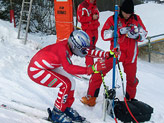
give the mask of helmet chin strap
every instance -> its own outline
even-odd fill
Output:
[[[68,44],[68,48],[69,48],[72,54],[74,54],[72,50],[72,49],[68,43],[66,44]]]

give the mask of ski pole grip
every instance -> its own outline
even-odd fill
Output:
[[[94,73],[98,73],[100,72],[96,70],[94,66],[95,65],[92,65],[92,69]]]

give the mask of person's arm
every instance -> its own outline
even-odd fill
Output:
[[[105,70],[106,69],[105,62],[104,60],[97,60],[97,62],[93,65],[88,67],[84,67],[77,65],[73,65],[68,53],[67,52],[65,49],[59,48],[61,49],[59,53],[60,59],[64,70],[69,73],[73,75],[78,74],[87,74],[89,75],[96,72]]]
[[[113,16],[112,16],[108,18],[105,23],[101,31],[101,36],[104,41],[108,41],[111,40],[109,41],[113,40],[114,27]]]
[[[60,52],[57,54],[59,54],[59,58],[61,62],[63,69],[67,72],[71,74],[87,74],[87,68],[85,67],[80,66],[76,65],[73,65],[67,50],[66,48],[60,47]]]
[[[146,28],[143,23],[140,17],[138,15],[138,19],[139,25],[138,26],[139,32],[139,36],[138,41],[142,42],[146,37],[148,32],[147,32]]]
[[[92,49],[94,50],[88,49],[87,52],[87,56],[98,58],[104,58],[108,59],[113,57],[117,57],[119,53],[118,50],[118,48],[115,48],[109,51],[107,51]]]
[[[90,25],[90,28],[94,29],[92,30],[98,29],[98,28],[100,25],[100,23],[98,19],[99,19],[99,11],[97,7],[95,6],[94,10],[93,11],[93,19],[91,25],[94,25],[91,27]]]
[[[92,20],[98,20],[99,18],[99,11],[97,7],[98,6],[95,6],[93,11],[93,15],[95,15],[95,19]]]
[[[88,23],[92,21],[92,17],[91,17],[89,12],[88,9],[80,5],[79,5],[77,9],[77,18],[80,23]]]
[[[142,21],[138,15],[136,15],[137,20],[136,21],[136,25],[131,27],[131,29],[127,32],[126,37],[133,39],[135,39],[135,41],[139,41],[140,42],[144,41],[145,37],[146,39],[147,32],[145,27],[143,23],[142,22]]]

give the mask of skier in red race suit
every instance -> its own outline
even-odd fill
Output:
[[[136,89],[139,82],[137,77],[136,76],[137,66],[138,46],[138,42],[140,42],[144,40],[147,34],[147,33],[146,29],[138,15],[134,14],[134,5],[132,0],[125,0],[122,4],[120,8],[120,12],[118,17],[117,26],[118,27],[117,32],[118,38],[117,42],[117,46],[119,49],[119,53],[120,51],[118,58],[120,62],[122,62],[124,69],[125,74],[126,72],[126,82],[127,80],[126,87],[126,98],[129,100],[134,99],[136,94]],[[83,97],[81,100],[81,102],[90,106],[94,106],[96,103],[96,97],[98,97],[99,91],[102,81],[101,75],[96,75],[94,73],[90,79],[88,91],[87,96]],[[106,41],[111,41],[111,44],[110,49],[113,49],[114,45],[114,16],[110,16],[105,23],[101,31],[101,35],[103,40]],[[106,59],[106,61],[105,61],[107,69],[103,72],[104,76],[113,68],[113,59]]]
[[[114,55],[110,55],[110,52],[98,51],[89,49],[90,45],[90,42],[89,37],[84,31],[80,30],[76,30],[71,33],[71,34],[68,40],[66,40],[47,46],[36,53],[31,60],[28,67],[28,74],[31,79],[35,82],[41,85],[52,88],[59,88],[58,98],[56,99],[53,110],[50,117],[49,115],[49,117],[53,123],[71,123],[74,121],[78,122],[82,122],[85,119],[79,115],[76,111],[71,108],[72,103],[73,105],[74,99],[75,81],[72,76],[72,75],[81,74],[85,74],[89,75],[95,72],[96,71],[102,71],[106,68],[105,65],[104,60],[100,60],[98,59],[96,63],[93,65],[89,67],[85,67],[74,65],[73,66],[71,59],[69,58],[73,55],[76,55],[81,57],[85,57],[87,55],[94,57],[107,58],[111,57]]]
[[[99,17],[99,13],[98,9],[96,5],[96,0],[85,0],[80,4],[79,5],[77,9],[77,17],[78,21],[82,24],[81,25],[82,30],[86,32],[89,36],[91,41],[90,44],[94,50],[95,48],[95,46],[98,39],[98,28],[100,25],[99,20],[98,22]],[[89,65],[93,65],[94,61],[92,57],[86,57],[86,63],[87,67]]]

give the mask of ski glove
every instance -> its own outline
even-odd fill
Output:
[[[108,52],[105,53],[105,58],[108,59],[112,57],[117,58],[118,58],[119,53],[118,48],[114,48]]]
[[[124,27],[119,30],[121,35],[123,34],[127,34],[131,28],[129,27]]]
[[[105,60],[103,59],[98,59],[96,63],[93,65],[87,68],[87,74],[89,75],[93,73],[99,73],[100,71],[104,71],[106,69]]]
[[[137,26],[133,26],[135,27],[133,28],[129,31],[128,32],[126,36],[129,38],[135,39],[139,38],[138,26],[137,28]]]

